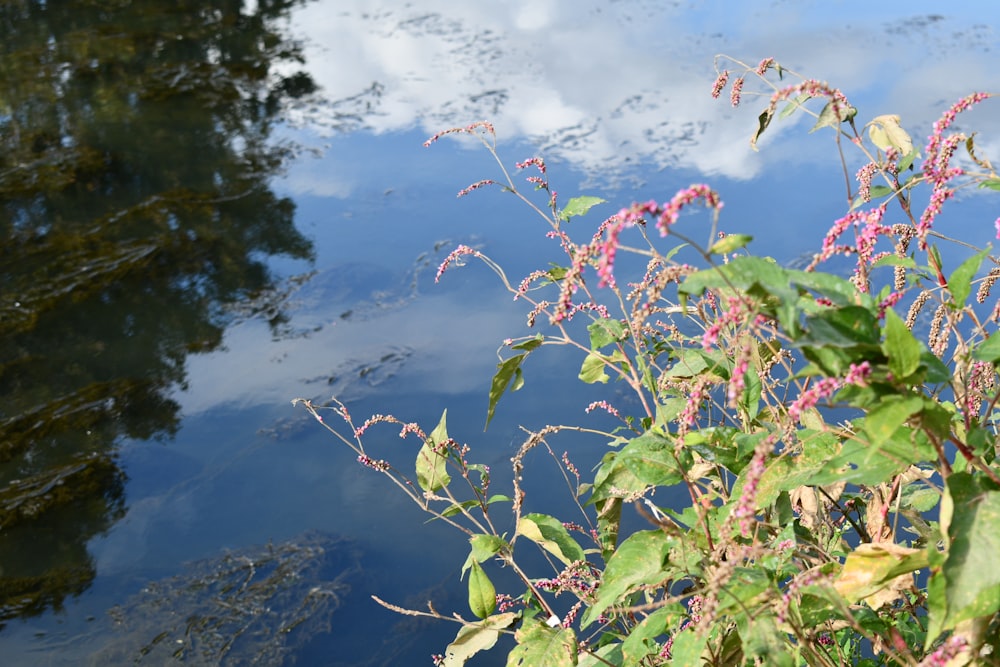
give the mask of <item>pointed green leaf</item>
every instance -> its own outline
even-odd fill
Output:
[[[767,128],[771,121],[773,116],[773,112],[769,110],[766,110],[758,116],[758,128],[751,138],[750,143],[751,148],[755,151],[759,150],[757,147],[757,142],[759,138]]]
[[[494,612],[496,604],[496,594],[494,586],[478,562],[473,559],[470,572],[468,589],[470,611],[479,618],[484,619]]]
[[[570,535],[560,521],[548,515],[533,513],[522,516],[518,523],[516,533],[522,535],[538,544],[566,565],[585,559],[585,555],[582,549]]]
[[[979,183],[979,188],[995,190],[1000,191],[1000,179],[988,179]]]
[[[559,213],[559,218],[564,221],[568,220],[573,217],[581,216],[585,214],[594,206],[605,202],[607,200],[592,196],[579,196],[569,200],[566,205]]]
[[[461,514],[463,510],[467,510],[478,505],[479,501],[475,499],[471,499],[458,503],[454,503],[442,512],[442,517],[449,517]]]
[[[486,429],[493,417],[496,406],[501,397],[513,383],[512,391],[516,391],[523,383],[520,366],[528,354],[527,352],[513,356],[497,364],[497,370],[492,380],[489,392],[489,403],[486,424]]]
[[[446,420],[447,410],[445,410],[437,426],[432,432],[418,453],[416,464],[416,473],[419,486],[425,491],[435,492],[447,486],[450,482],[450,477],[447,472],[446,467],[448,456],[445,444],[449,439],[446,427]]]
[[[634,627],[622,643],[622,655],[629,665],[641,665],[643,658],[658,652],[661,648],[657,638],[667,633],[667,624],[669,620],[682,615],[678,604],[673,606],[677,608],[665,607],[657,610],[648,616],[638,625]]]
[[[900,317],[891,309],[885,312],[885,330],[886,338],[883,346],[883,350],[889,362],[889,368],[896,380],[902,380],[913,374],[919,366],[922,349],[921,343],[916,339]]]
[[[901,426],[913,415],[920,411],[923,406],[923,400],[918,396],[908,396],[890,395],[881,400],[876,406],[869,411],[864,421],[864,430],[870,437],[870,444],[876,447],[880,446],[892,437]]]
[[[659,530],[635,532],[620,545],[608,562],[594,604],[587,608],[581,619],[581,628],[585,628],[611,606],[622,603],[624,596],[637,588],[640,584],[654,584],[663,580],[666,576],[663,571],[669,552],[674,543],[674,538]]]
[[[971,291],[973,278],[979,270],[983,260],[988,256],[992,248],[990,245],[975,255],[965,260],[951,275],[948,279],[948,288],[952,295],[955,307],[960,308],[964,307]]]
[[[473,562],[481,563],[492,557],[508,544],[498,536],[486,534],[478,534],[470,537],[471,552],[463,566],[460,577],[464,578],[466,572],[471,566]]]
[[[721,254],[719,255],[729,254],[747,245],[752,241],[753,237],[745,234],[730,234],[715,242],[709,250],[710,254]]]
[[[704,664],[702,657],[710,634],[706,632],[697,632],[693,631],[679,631],[675,633],[671,649],[671,664],[696,666]]]
[[[812,96],[808,93],[800,93],[796,98],[785,106],[779,114],[779,118],[785,118],[791,115],[796,110],[801,107],[803,103],[809,100]]]
[[[996,568],[996,558],[1000,550],[1000,490],[983,476],[962,472],[948,476],[946,494],[952,507],[949,521],[942,506],[942,527],[946,528],[950,542],[942,571],[944,579],[947,615],[943,630],[948,630],[964,620],[988,616],[1000,611],[1000,568]]]
[[[523,342],[511,346],[512,349],[518,350],[522,350],[526,352],[530,352],[543,344],[544,340],[544,337],[540,332],[533,337]]]
[[[625,327],[620,320],[604,318],[593,321],[588,327],[590,338],[591,351],[597,351],[610,344],[622,340],[625,336]]]
[[[842,100],[835,104],[832,99],[824,107],[820,113],[816,123],[810,130],[810,133],[827,126],[838,128],[840,123],[854,117],[858,110],[846,104]],[[836,113],[834,110],[835,105],[836,107]]]
[[[918,148],[914,148],[899,161],[897,165],[897,173],[901,173],[909,168],[920,154]]]
[[[456,638],[446,648],[442,665],[446,667],[461,667],[473,656],[477,653],[491,649],[497,642],[503,630],[512,626],[519,619],[519,615],[513,611],[488,617],[476,625],[462,627],[457,634]]]
[[[1000,335],[995,334],[975,347],[972,353],[972,357],[977,360],[989,362],[995,364],[1000,361]]]
[[[607,383],[610,378],[605,371],[605,359],[597,353],[591,352],[584,360],[578,377],[582,381],[590,384],[599,382],[603,383]]]
[[[619,453],[615,464],[624,466],[634,474],[637,479],[645,484],[653,486],[671,486],[683,480],[683,474],[679,467],[678,460],[674,452],[674,442],[656,431],[649,431],[631,440]]]

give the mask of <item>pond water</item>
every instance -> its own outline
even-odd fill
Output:
[[[456,629],[397,616],[376,606],[370,594],[403,605],[465,611],[465,593],[457,578],[466,547],[462,536],[430,523],[289,401],[340,397],[357,419],[388,412],[431,429],[447,408],[449,432],[493,468],[497,492],[509,487],[509,461],[528,429],[551,423],[604,423],[582,411],[590,401],[618,395],[614,385],[585,386],[575,380],[580,358],[567,350],[535,354],[525,366],[525,389],[503,399],[484,433],[488,388],[503,339],[526,334],[525,311],[483,266],[471,262],[434,283],[437,265],[458,242],[478,247],[502,264],[514,281],[560,257],[540,221],[505,192],[484,190],[456,201],[455,192],[475,181],[500,176],[483,148],[452,139],[421,146],[435,131],[487,118],[495,124],[506,164],[542,153],[561,198],[594,193],[612,202],[574,224],[591,225],[634,199],[665,198],[692,182],[709,180],[726,201],[722,227],[755,236],[753,248],[788,264],[813,251],[845,206],[839,159],[829,137],[792,118],[769,130],[756,153],[747,144],[761,103],[749,98],[737,109],[710,97],[714,55],[723,52],[752,63],[772,55],[790,68],[843,87],[863,118],[898,112],[917,138],[952,101],[974,90],[1000,91],[996,67],[1000,10],[991,4],[815,2],[732,3],[562,0],[474,3],[352,0],[95,4],[25,0],[2,7],[2,91],[0,346],[0,645],[5,665],[149,663],[351,665],[428,664]],[[970,195],[963,219],[943,219],[981,246],[994,237],[995,200]],[[566,497],[542,455],[526,479],[529,507],[548,512]],[[991,109],[970,112],[984,155],[1000,156],[1000,117]],[[601,440],[556,439],[585,470],[604,453]],[[389,457],[407,447],[387,428],[369,441]],[[498,654],[472,664],[504,664]]]

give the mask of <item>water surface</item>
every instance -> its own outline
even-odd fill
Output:
[[[748,99],[738,110],[709,96],[716,52],[755,61],[772,55],[796,70],[841,85],[864,117],[899,112],[917,137],[953,100],[974,90],[1000,90],[993,68],[1000,12],[916,2],[901,8],[848,2],[700,3],[513,1],[496,6],[439,2],[261,2],[122,4],[20,2],[3,8],[2,206],[0,429],[2,631],[5,664],[77,664],[145,654],[152,665],[180,657],[193,664],[261,655],[273,662],[340,665],[427,664],[456,628],[400,618],[374,605],[370,593],[401,604],[465,610],[464,592],[457,580],[465,542],[403,502],[289,400],[340,396],[358,418],[380,411],[432,427],[447,407],[450,431],[493,467],[497,492],[526,428],[552,422],[606,424],[582,410],[592,400],[621,392],[575,382],[579,357],[562,351],[534,355],[525,366],[526,388],[504,400],[485,434],[486,396],[501,340],[527,333],[524,306],[511,300],[484,267],[470,264],[433,283],[437,265],[456,243],[474,244],[502,263],[514,280],[560,256],[531,212],[498,190],[455,201],[459,188],[497,174],[483,150],[456,140],[421,146],[437,130],[486,118],[495,122],[507,164],[542,152],[560,197],[597,193],[612,202],[576,224],[585,228],[632,199],[665,198],[693,181],[710,180],[726,200],[723,228],[755,235],[755,249],[788,264],[816,247],[829,222],[844,212],[838,159],[828,138],[793,120],[771,130],[756,153],[747,144],[760,104]],[[529,510],[550,511],[560,503],[543,455],[527,481]],[[232,580],[257,586],[238,603],[265,621],[207,611]],[[965,210],[984,228],[962,233],[974,243],[990,241],[996,204],[982,198]],[[983,154],[1000,150],[997,114],[978,110],[967,121],[980,130]],[[555,440],[584,469],[600,457],[604,443],[566,437]],[[408,446],[386,428],[369,441],[391,454]],[[244,626],[255,641],[212,643]],[[298,620],[297,630],[278,637],[265,631]]]

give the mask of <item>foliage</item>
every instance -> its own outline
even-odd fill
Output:
[[[308,400],[305,407],[358,454],[359,462],[385,475],[429,513],[468,534],[471,550],[463,570],[474,620],[412,610],[402,612],[460,621],[462,628],[438,663],[454,666],[493,646],[500,631],[515,636],[507,665],[783,665],[996,664],[1000,629],[1000,574],[992,564],[1000,545],[1000,471],[997,438],[1000,305],[983,308],[1000,270],[988,247],[946,267],[939,244],[950,241],[934,229],[935,217],[958,189],[996,184],[997,172],[975,149],[974,138],[950,130],[955,116],[990,96],[977,93],[957,102],[935,125],[925,148],[916,149],[899,116],[881,115],[862,127],[844,93],[765,59],[757,67],[727,60],[743,73],[730,84],[728,69],[719,73],[713,96],[730,86],[730,102],[740,104],[746,77],[760,81],[766,103],[751,141],[754,147],[774,119],[801,112],[815,117],[814,131],[832,132],[846,172],[850,208],[830,229],[808,268],[795,270],[749,253],[750,235],[719,232],[721,197],[707,185],[695,184],[665,202],[634,203],[603,221],[588,241],[571,239],[597,198],[579,197],[560,206],[539,157],[516,165],[548,199],[542,206],[520,191],[500,160],[504,187],[543,217],[565,255],[564,264],[534,272],[515,286],[496,262],[464,245],[446,258],[438,277],[460,256],[483,261],[519,299],[530,304],[529,323],[548,322],[538,335],[508,342],[489,393],[489,420],[505,392],[521,387],[523,359],[545,344],[569,345],[581,351],[581,382],[624,384],[635,398],[631,415],[604,401],[594,404],[620,419],[621,427],[604,435],[610,448],[591,479],[582,480],[567,456],[561,459],[588,525],[522,512],[524,454],[563,432],[589,429],[550,425],[530,434],[513,460],[513,497],[490,495],[490,470],[471,461],[469,448],[448,437],[444,416],[429,437],[419,426],[380,414],[357,427],[341,402],[328,407],[347,423],[347,434],[328,424]],[[420,441],[414,486],[405,466],[372,457],[363,442],[366,431],[378,422],[393,423]],[[708,207],[711,224],[702,244],[682,230],[681,212],[695,203]],[[488,573],[497,561],[516,573],[524,590],[497,593]],[[552,572],[537,573],[521,568],[529,542],[547,554]],[[443,132],[475,135],[496,158],[493,127],[485,122]],[[650,529],[620,535],[622,510],[631,504]],[[819,269],[837,254],[857,261],[849,279]],[[499,531],[496,503],[513,509],[514,535]],[[686,496],[681,510],[655,505],[653,491],[660,497]],[[860,150],[860,168],[852,182],[847,152]],[[915,324],[921,311],[934,312],[926,336]],[[641,258],[639,270],[620,260],[618,256]],[[497,182],[479,181],[462,194]]]

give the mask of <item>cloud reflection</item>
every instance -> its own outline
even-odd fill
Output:
[[[912,1],[904,10],[867,4],[849,3],[789,2],[758,3],[564,0],[457,3],[447,0],[396,1],[332,0],[307,5],[293,19],[293,32],[306,35],[312,72],[329,102],[311,113],[308,123],[323,133],[335,134],[362,129],[379,133],[419,127],[428,133],[480,119],[493,120],[503,140],[528,139],[549,157],[570,161],[586,172],[622,172],[640,161],[646,168],[687,168],[708,174],[750,179],[770,160],[803,160],[769,131],[767,150],[754,154],[747,141],[759,109],[752,99],[738,110],[709,97],[713,55],[721,51],[754,61],[770,54],[797,70],[843,85],[852,100],[864,99],[863,117],[901,111],[914,129],[925,127],[950,101],[975,89],[997,89],[997,76],[983,67],[983,53],[995,51],[1000,11],[949,5],[944,16],[938,3]]]

